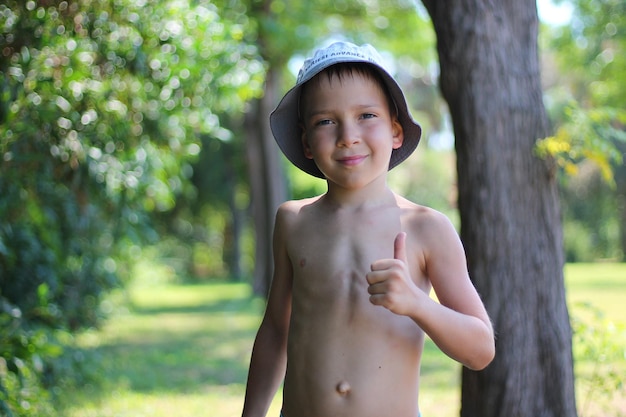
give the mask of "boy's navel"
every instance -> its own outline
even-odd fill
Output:
[[[346,381],[342,381],[338,383],[336,387],[336,391],[342,396],[344,396],[348,395],[351,390],[351,388],[348,382]]]

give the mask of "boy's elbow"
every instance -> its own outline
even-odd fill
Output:
[[[474,363],[470,364],[469,368],[475,371],[479,371],[485,369],[493,360],[495,356],[495,349],[491,350],[475,360]]]
[[[479,350],[475,356],[464,365],[473,371],[479,371],[485,369],[493,360],[495,356],[495,342],[492,337],[489,342],[485,344],[483,348]]]

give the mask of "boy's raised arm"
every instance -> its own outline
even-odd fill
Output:
[[[277,214],[274,235],[274,274],[264,316],[256,337],[251,358],[242,417],[264,417],[276,392],[284,378],[287,358],[286,350],[287,346],[287,339],[291,310],[291,296],[292,268],[286,250],[286,236],[285,213],[279,209]]]
[[[495,353],[494,335],[490,320],[483,304],[468,274],[465,252],[456,231],[447,218],[440,214],[434,218],[429,231],[428,250],[425,254],[427,273],[439,302],[425,303],[424,308],[419,309],[418,322],[436,344],[449,356],[471,369],[480,370],[490,363]]]
[[[481,369],[487,366],[493,358],[495,350],[493,331],[488,315],[480,298],[469,278],[464,250],[456,232],[447,218],[440,213],[431,210],[430,215],[422,216],[407,233],[420,239],[418,246],[424,248],[424,252],[417,255],[407,253],[407,234],[402,232],[397,236],[394,245],[394,258],[378,260],[372,264],[371,271],[367,275],[371,303],[385,307],[396,314],[408,316],[422,328],[444,353],[471,369]],[[406,256],[424,256],[424,271],[431,283],[440,303],[433,300],[412,281]]]

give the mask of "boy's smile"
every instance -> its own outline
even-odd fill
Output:
[[[314,160],[322,172],[330,182],[349,187],[362,186],[387,173],[392,150],[401,147],[403,139],[402,127],[390,113],[390,104],[381,86],[372,78],[359,72],[353,72],[340,75],[322,75],[312,81],[302,92],[303,130],[302,139],[306,157]]]
[[[347,166],[353,166],[357,165],[363,161],[368,156],[362,155],[356,155],[352,156],[347,156],[343,158],[338,158],[338,162],[342,163]]]

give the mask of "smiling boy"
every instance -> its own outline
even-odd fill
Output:
[[[274,234],[274,275],[265,313],[254,344],[242,417],[264,417],[276,391],[284,380],[282,417],[417,417],[420,363],[426,334],[449,356],[472,369],[482,369],[490,363],[495,352],[493,331],[487,313],[468,275],[464,251],[455,229],[446,217],[432,209],[418,205],[394,193],[387,185],[387,172],[410,155],[420,141],[421,129],[410,117],[403,93],[381,63],[379,55],[372,47],[339,42],[319,51],[303,65],[295,87],[288,92],[270,118],[273,134],[286,156],[302,170],[327,181],[327,192],[315,198],[283,203],[277,212]],[[432,287],[439,303],[428,297]]]

